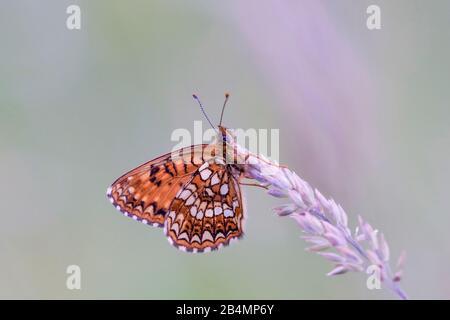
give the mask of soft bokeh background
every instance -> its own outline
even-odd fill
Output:
[[[0,298],[185,298],[368,299],[394,298],[389,292],[366,290],[364,275],[350,274],[333,278],[324,277],[331,265],[319,257],[303,251],[305,246],[293,221],[273,216],[271,208],[278,203],[258,189],[246,188],[248,221],[246,239],[215,254],[189,255],[171,248],[160,229],[153,229],[120,215],[105,198],[105,189],[120,174],[171,149],[170,133],[177,128],[193,129],[193,121],[203,119],[190,93],[199,92],[211,117],[217,119],[225,90],[233,93],[224,123],[235,128],[280,128],[280,159],[322,192],[343,204],[354,227],[358,213],[385,233],[396,258],[403,247],[408,254],[403,286],[412,298],[450,298],[449,168],[450,158],[449,1],[213,1],[60,1],[2,1],[0,5],[0,189],[1,201],[0,246]],[[71,3],[82,6],[82,29],[72,32],[65,27],[66,9]],[[82,268],[82,291],[68,291],[65,286],[67,265],[76,264]],[[382,30],[370,31],[366,28],[366,7],[376,2],[382,9]]]

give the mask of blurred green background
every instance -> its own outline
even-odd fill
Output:
[[[354,227],[358,213],[386,234],[394,259],[405,248],[407,257],[403,286],[412,298],[450,298],[449,169],[450,157],[449,58],[450,2],[446,1],[205,1],[61,1],[3,0],[0,5],[0,185],[2,220],[0,224],[0,298],[175,298],[374,299],[395,297],[388,291],[366,289],[363,273],[326,278],[331,265],[320,257],[303,251],[305,244],[299,237],[299,230],[291,219],[276,217],[270,209],[279,203],[259,189],[245,188],[248,219],[246,237],[240,243],[213,254],[190,255],[171,248],[160,229],[154,229],[122,216],[108,202],[104,190],[121,174],[139,164],[171,150],[170,135],[175,128],[193,129],[193,120],[204,120],[190,93],[199,93],[210,116],[217,120],[225,90],[232,93],[224,124],[237,128],[280,128],[280,161],[345,208]],[[66,266],[76,264],[82,268],[82,289],[71,291],[66,288]],[[366,9],[371,3],[381,6],[382,30],[371,31],[366,28]],[[81,30],[66,29],[66,9],[71,3],[81,6]]]

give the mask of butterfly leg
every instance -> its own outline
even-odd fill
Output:
[[[249,186],[251,186],[263,188],[267,190],[269,189],[268,186],[262,184],[254,183],[245,183],[241,182],[240,185]]]

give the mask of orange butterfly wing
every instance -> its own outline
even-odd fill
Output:
[[[243,235],[243,222],[244,222],[242,197],[239,185],[239,173],[234,174],[224,165],[211,162],[206,162],[196,171],[192,177],[176,195],[169,209],[164,228],[170,243],[181,250],[191,252],[202,252],[219,249],[222,245],[228,245],[231,240],[239,238]]]
[[[214,146],[203,144],[180,149],[176,151],[162,156],[143,164],[120,177],[108,188],[107,195],[113,205],[123,214],[146,224],[162,227],[170,205],[178,191],[192,178],[192,174],[197,171],[202,164],[210,158],[214,156]]]

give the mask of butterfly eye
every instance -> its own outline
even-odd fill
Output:
[[[228,134],[226,134],[222,136],[223,142],[231,143],[229,142],[231,142],[233,137]]]

